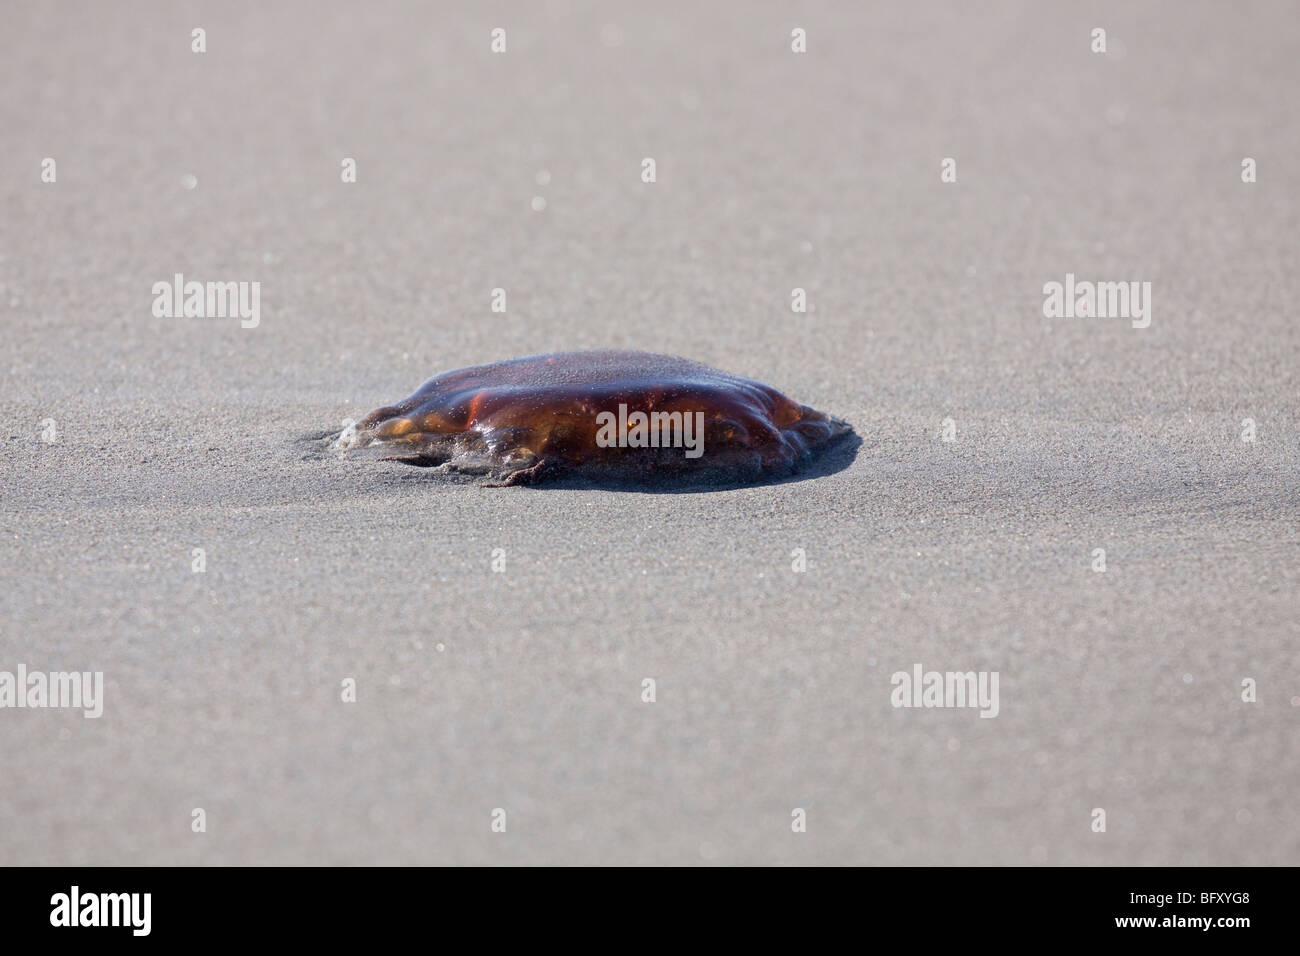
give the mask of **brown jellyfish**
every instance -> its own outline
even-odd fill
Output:
[[[769,386],[678,357],[635,351],[599,350],[537,355],[446,372],[428,380],[407,399],[375,410],[336,437],[333,447],[414,465],[488,476],[495,486],[530,484],[551,476],[576,475],[607,481],[655,482],[693,476],[715,481],[744,482],[788,475],[825,446],[853,431],[847,423],[796,402]]]

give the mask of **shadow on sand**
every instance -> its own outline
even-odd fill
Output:
[[[765,477],[754,480],[730,480],[719,477],[699,477],[676,475],[659,478],[617,479],[586,475],[562,474],[528,487],[538,490],[567,489],[622,491],[653,494],[699,494],[795,483],[822,478],[845,470],[853,463],[862,444],[861,438],[853,431],[838,439],[806,461],[793,474]]]

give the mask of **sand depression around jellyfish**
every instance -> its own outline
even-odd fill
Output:
[[[401,402],[376,409],[338,435],[331,446],[340,452],[485,477],[490,485],[525,485],[563,476],[585,477],[600,482],[661,483],[695,479],[728,483],[746,483],[789,475],[853,429],[846,422],[793,401],[772,387],[682,358],[645,352],[601,350],[531,356],[446,372],[431,378]]]

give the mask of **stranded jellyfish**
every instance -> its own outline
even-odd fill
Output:
[[[732,482],[789,474],[827,444],[851,432],[849,424],[796,402],[769,386],[681,358],[644,352],[603,350],[532,356],[446,372],[428,380],[412,395],[393,405],[379,408],[345,429],[333,443],[337,449],[373,454],[382,459],[488,476],[495,486],[529,484],[551,476],[578,475],[609,481],[645,482],[689,476]]]

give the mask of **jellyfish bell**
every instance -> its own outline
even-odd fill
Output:
[[[853,431],[846,422],[796,402],[770,386],[678,357],[635,351],[600,350],[537,355],[446,372],[429,379],[406,399],[374,410],[338,436],[334,447],[347,453],[488,477],[495,486],[530,484],[567,474],[607,480],[671,481],[682,475],[741,483],[790,474],[830,444]]]

